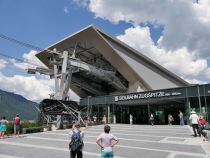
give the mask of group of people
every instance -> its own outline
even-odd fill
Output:
[[[180,125],[183,126],[184,124],[184,116],[182,112],[183,111],[179,111],[178,117],[179,115]],[[173,117],[169,112],[168,117],[168,125],[172,125],[174,121],[174,118]]]
[[[9,121],[7,120],[5,116],[4,115],[0,121],[0,138],[5,138],[5,133],[6,135],[8,124],[9,126]],[[20,118],[18,113],[14,119],[13,118],[14,122],[14,136],[16,136],[16,133],[19,137],[20,131]]]
[[[86,127],[87,127],[89,123],[94,124],[96,124],[100,122],[103,124],[107,124],[107,119],[106,115],[103,116],[101,120],[98,120],[96,115],[93,115],[92,120],[91,117],[90,118],[88,115],[83,118],[85,126]]]
[[[207,121],[205,119],[203,115],[197,115],[195,111],[192,111],[190,116],[189,118],[191,121],[194,134],[193,136],[196,137],[198,136],[201,137],[201,135],[205,138],[203,139],[204,141],[208,139],[207,136],[207,135],[204,130],[209,128],[207,127],[209,126]]]
[[[84,146],[83,140],[84,138],[84,132],[85,128],[80,127],[80,125],[79,123],[75,123],[69,128],[71,128],[69,134],[70,141],[69,145],[70,153],[70,158],[76,158],[77,155],[77,158],[83,158],[83,151],[82,153]],[[104,132],[99,135],[96,140],[96,144],[101,148],[101,158],[113,158],[114,156],[113,149],[115,145],[119,142],[119,139],[117,137],[110,133],[111,128],[109,125],[105,125],[104,128]]]

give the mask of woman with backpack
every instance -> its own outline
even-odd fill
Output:
[[[69,144],[70,154],[70,158],[76,158],[77,155],[77,158],[83,158],[83,151],[82,153],[84,145],[83,143],[84,133],[84,129],[82,129],[80,128],[80,124],[78,123],[74,124],[73,124],[71,129],[69,133],[70,142]]]

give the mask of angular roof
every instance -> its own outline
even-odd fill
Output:
[[[108,34],[96,27],[91,25],[78,32],[48,47],[47,50],[52,50],[55,48],[60,52],[66,50],[72,53],[77,43],[76,57],[85,62],[101,69],[116,72],[116,75],[128,89],[131,85],[139,84],[143,90],[154,90],[159,89],[181,87],[191,85],[181,78],[142,54],[142,53],[132,48],[126,44],[114,37]],[[109,85],[111,84],[98,81],[98,78],[93,76],[87,76],[90,74],[81,72],[73,74],[73,77],[76,77],[71,84],[71,89],[77,93],[81,97],[85,97],[89,95],[94,96],[107,94],[114,93],[122,93]],[[51,69],[52,67],[49,63],[49,58],[50,54],[45,50],[36,55],[47,67]],[[85,84],[81,83],[88,82]]]

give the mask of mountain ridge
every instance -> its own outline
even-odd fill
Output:
[[[38,116],[38,112],[36,108],[37,106],[38,108],[38,103],[28,100],[22,96],[18,94],[16,94],[12,92],[8,92],[0,89],[0,119],[3,115],[4,116],[9,120],[11,120],[17,115],[15,114],[19,114],[22,120],[37,120]]]

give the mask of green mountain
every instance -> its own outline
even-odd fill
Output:
[[[8,120],[12,120],[16,115],[17,114],[19,114],[21,118],[21,120],[37,120],[38,116],[38,112],[35,107],[36,106],[38,106],[38,104],[34,102],[28,100],[23,97],[23,96],[8,92],[1,90],[0,91],[0,118],[5,115]]]

